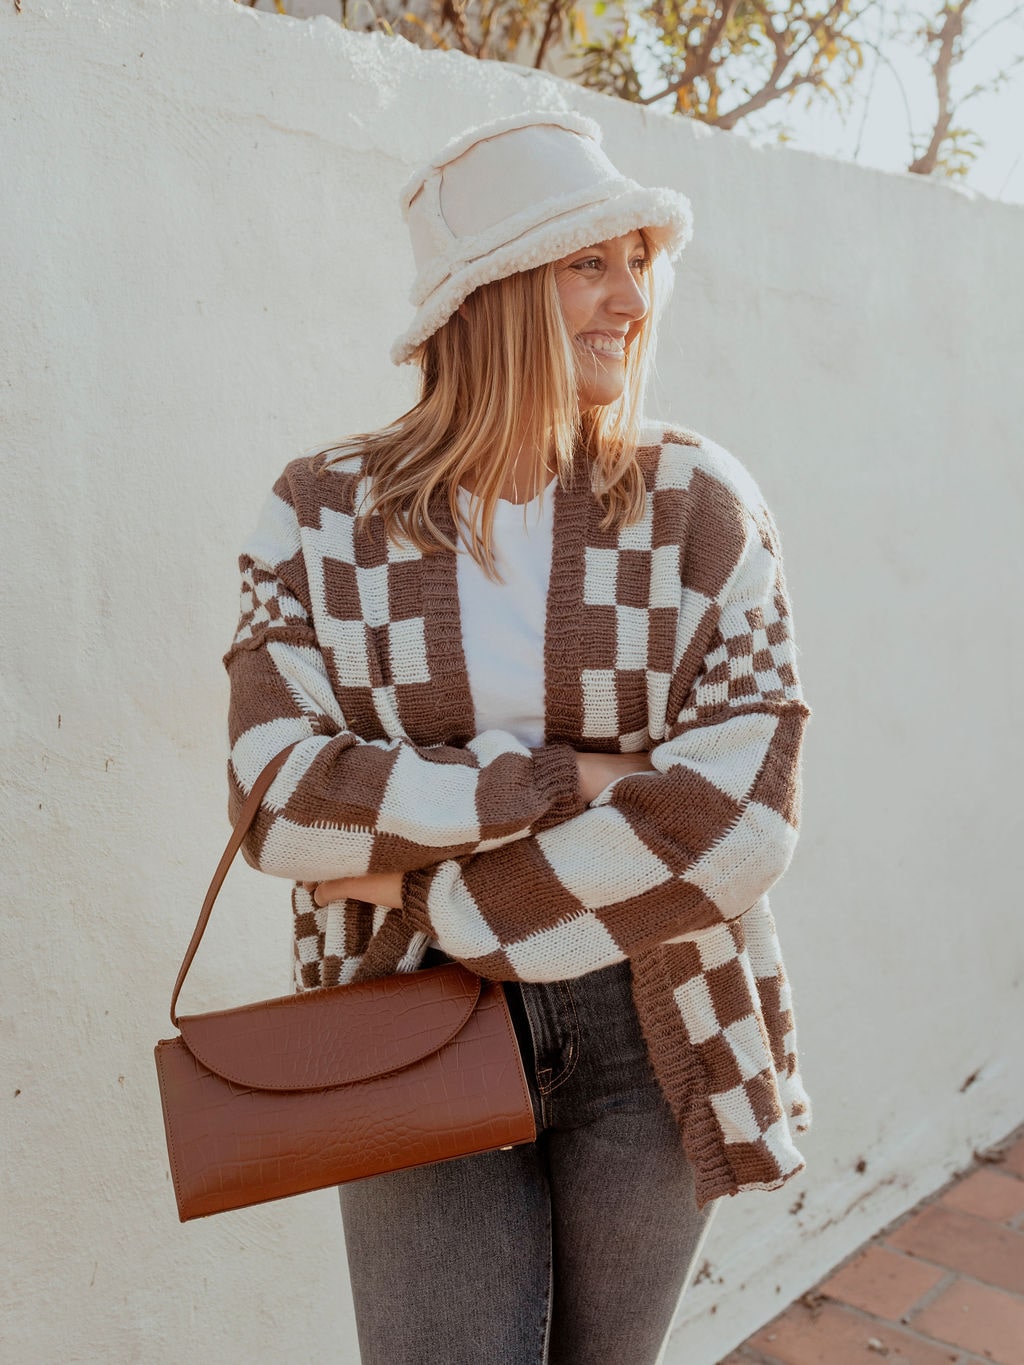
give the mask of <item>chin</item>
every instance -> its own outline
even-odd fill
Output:
[[[625,362],[622,357],[613,361],[608,358],[599,358],[588,352],[577,372],[577,393],[580,411],[606,406],[619,400],[625,391],[626,383]]]
[[[598,407],[608,406],[621,398],[624,391],[624,383],[616,386],[609,385],[579,393],[578,398],[581,412]]]

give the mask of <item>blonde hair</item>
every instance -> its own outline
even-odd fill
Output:
[[[416,359],[422,371],[420,401],[392,423],[377,431],[350,436],[325,451],[324,471],[346,458],[361,454],[370,484],[359,515],[381,514],[388,539],[408,541],[424,553],[458,548],[437,522],[438,499],[443,499],[467,549],[492,577],[498,578],[492,547],[493,515],[514,454],[521,444],[542,452],[565,488],[571,483],[575,453],[582,449],[589,463],[592,489],[605,509],[603,530],[637,521],[644,511],[645,485],[637,457],[643,400],[654,343],[653,254],[646,240],[649,263],[643,277],[649,308],[627,350],[624,392],[614,403],[578,412],[574,344],[564,321],[551,263],[477,287],[455,314],[418,348]],[[458,486],[470,474],[475,478],[468,518],[458,503]]]

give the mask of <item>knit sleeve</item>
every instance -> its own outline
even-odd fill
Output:
[[[508,733],[491,730],[460,746],[419,747],[405,738],[364,740],[349,728],[315,631],[296,516],[280,484],[267,503],[258,529],[242,557],[241,621],[225,661],[230,683],[229,812],[233,821],[261,769],[277,753],[298,741],[269,790],[243,848],[247,860],[261,871],[298,880],[313,880],[420,868],[520,839],[574,815],[582,809],[574,750],[563,744],[530,749]]]
[[[742,554],[719,600],[717,617],[695,677],[675,678],[685,700],[651,758],[656,771],[619,778],[583,813],[524,841],[407,875],[403,883],[405,915],[450,954],[491,979],[554,980],[575,977],[633,956],[639,951],[737,918],[753,906],[788,867],[796,841],[800,806],[800,748],[808,712],[798,681],[790,611],[773,522],[764,510],[758,519],[749,516]]]

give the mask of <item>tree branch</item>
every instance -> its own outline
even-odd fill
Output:
[[[725,28],[739,0],[726,0],[719,8],[715,18],[697,47],[688,49],[682,72],[659,92],[652,96],[639,98],[635,102],[642,105],[650,105],[679,91],[707,73],[711,63],[711,55]]]
[[[880,61],[880,52],[876,50],[876,60],[872,70],[868,88],[864,102],[861,119],[853,152],[853,160],[856,161],[859,154],[870,108]],[[880,7],[878,25],[878,37],[880,42],[885,30],[887,4],[883,1]]]
[[[964,54],[971,50],[992,31],[1004,23],[1011,21],[1024,11],[1024,4],[1016,4],[1013,9],[990,24],[972,37],[970,43],[966,44],[963,49]]]
[[[534,69],[540,69],[544,57],[548,46],[554,34],[560,9],[560,0],[551,0],[548,10],[541,40],[533,64]]]
[[[909,143],[913,148],[914,140],[913,115],[908,96],[900,74],[888,56],[884,53],[879,45],[866,41],[864,45],[876,53],[879,62],[885,65],[893,77],[902,98],[907,122],[907,134]]]
[[[956,57],[954,50],[957,40],[962,34],[964,14],[973,0],[955,0],[944,7],[942,27],[937,30],[929,30],[927,35],[930,41],[939,43],[933,67],[938,99],[938,114],[927,148],[908,167],[909,172],[928,176],[936,169],[940,149],[947,136],[953,115],[950,81],[950,72]]]
[[[466,0],[444,0],[441,10],[441,17],[443,22],[449,22],[453,28],[461,50],[469,55],[479,55],[474,52],[466,24],[465,17]]]
[[[786,85],[780,86],[767,84],[747,101],[712,122],[712,125],[726,131],[731,131],[742,118],[746,117],[803,85],[819,86],[824,78],[820,73],[805,73],[793,77]]]

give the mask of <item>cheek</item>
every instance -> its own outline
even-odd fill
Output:
[[[557,283],[557,289],[563,316],[568,330],[572,334],[580,330],[589,315],[589,308],[586,298],[585,282],[575,277]]]

